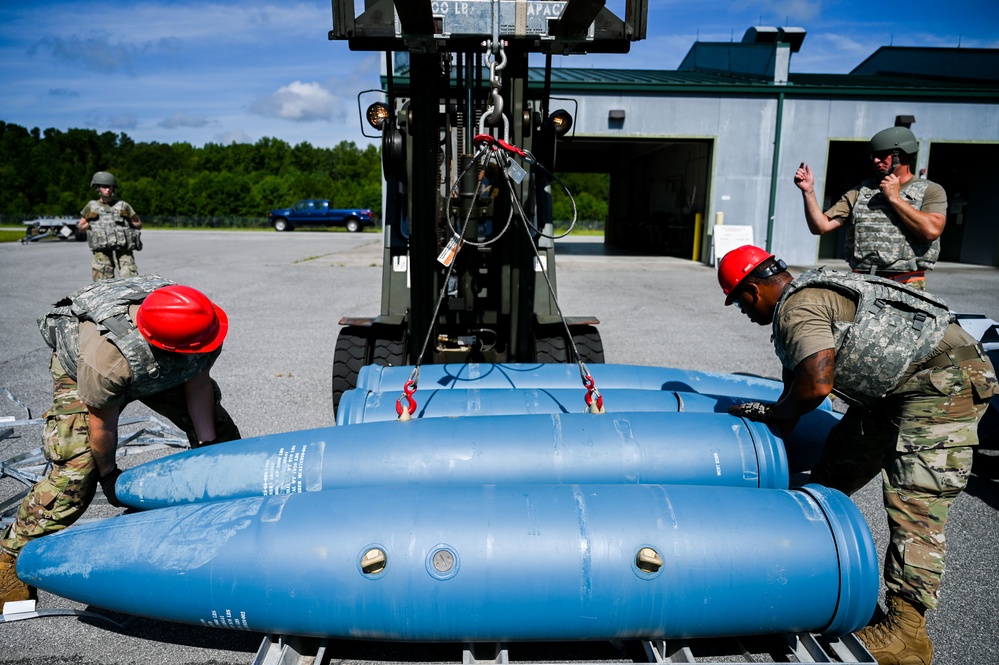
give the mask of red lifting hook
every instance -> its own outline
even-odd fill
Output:
[[[585,387],[588,391],[585,397],[585,402],[588,407],[592,406],[593,393],[597,393],[597,409],[603,409],[603,398],[595,388],[595,383],[591,375],[586,375],[583,382]]]
[[[403,413],[404,408],[402,404],[403,397],[407,400],[408,405],[407,409],[409,415],[413,415],[417,408],[417,404],[412,396],[416,389],[415,384],[413,380],[408,380],[404,386],[404,394],[397,399],[396,406],[397,414],[401,416]]]

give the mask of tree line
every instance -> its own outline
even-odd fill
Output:
[[[0,215],[7,224],[39,216],[75,216],[96,194],[89,182],[96,171],[110,171],[117,178],[119,198],[128,201],[147,225],[206,225],[235,226],[266,224],[267,210],[292,204],[300,198],[330,198],[337,206],[370,208],[380,217],[381,203],[381,165],[378,147],[359,148],[352,142],[342,142],[333,148],[318,148],[304,142],[293,146],[277,138],[263,138],[253,144],[211,144],[199,148],[183,142],[169,144],[136,142],[126,134],[82,129],[30,129],[0,121]]]
[[[30,129],[0,121],[0,223],[15,224],[40,216],[76,216],[87,202],[97,197],[89,182],[96,171],[108,171],[116,175],[118,197],[130,203],[147,226],[211,226],[218,227],[265,226],[270,209],[287,206],[302,198],[329,198],[338,206],[371,208],[377,218],[381,212],[381,151],[371,144],[362,149],[349,141],[330,148],[318,148],[304,142],[293,146],[277,138],[263,138],[253,144],[207,144],[200,148],[184,142],[170,144],[135,142],[126,133],[101,132],[89,129]],[[575,198],[579,221],[605,221],[610,182],[607,174],[566,174],[558,174]],[[552,184],[554,219],[565,222],[573,216],[570,202],[559,185]]]

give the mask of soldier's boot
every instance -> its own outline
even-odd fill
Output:
[[[23,582],[16,575],[16,557],[5,550],[0,550],[0,613],[7,602],[28,600],[37,598],[37,591]]]
[[[934,649],[926,629],[925,606],[890,592],[887,597],[887,615],[855,634],[874,657],[879,665],[931,665]]]

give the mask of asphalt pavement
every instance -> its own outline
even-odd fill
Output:
[[[137,263],[141,273],[156,273],[202,290],[228,312],[231,330],[213,374],[222,387],[225,402],[245,437],[335,424],[330,398],[332,357],[340,317],[378,315],[381,289],[381,239],[378,233],[158,231],[147,229]],[[596,316],[608,363],[667,366],[778,377],[780,371],[769,342],[770,330],[753,325],[733,308],[725,308],[713,268],[682,259],[607,252],[600,237],[559,240],[556,253],[560,305],[567,316]],[[153,663],[166,665],[249,664],[261,640],[260,634],[182,625],[121,615],[82,605],[42,592],[38,608],[88,610],[99,617],[55,616],[0,624],[0,663],[102,665]],[[999,633],[994,622],[999,610],[999,485],[994,465],[983,465],[952,509],[947,532],[949,553],[940,609],[929,616],[929,630],[936,647],[935,665],[963,665],[999,662]],[[47,371],[48,351],[34,323],[52,302],[90,282],[90,253],[85,243],[53,240],[30,244],[0,243],[0,415],[39,417],[51,404],[51,382]],[[956,311],[981,313],[999,321],[999,269],[945,263],[929,275],[929,287]],[[452,659],[452,652],[416,645],[394,647],[361,642],[336,643],[335,662]],[[853,496],[872,528],[879,553],[885,548],[887,529],[877,480]],[[0,460],[38,446],[40,428],[28,425],[0,442]],[[23,487],[9,478],[0,479],[0,502]],[[119,511],[97,502],[84,519],[106,517]],[[125,417],[149,414],[142,405],[129,405]],[[9,401],[3,387],[21,404]]]

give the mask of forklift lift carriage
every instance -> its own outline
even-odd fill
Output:
[[[550,108],[550,62],[553,54],[627,53],[631,42],[644,38],[648,0],[626,0],[623,21],[605,8],[605,0],[538,1],[510,0],[366,0],[363,13],[354,16],[354,1],[332,0],[334,28],[328,33],[331,40],[347,40],[352,51],[384,51],[386,72],[381,99],[362,113],[381,134],[384,186],[382,299],[378,317],[343,317],[334,352],[332,390],[334,409],[345,391],[354,388],[361,366],[459,362],[603,362],[603,349],[594,317],[564,317],[557,303],[551,190],[562,185],[553,173],[556,140],[570,128],[573,118],[564,110]],[[529,80],[528,58],[533,53],[545,56],[544,81]]]

